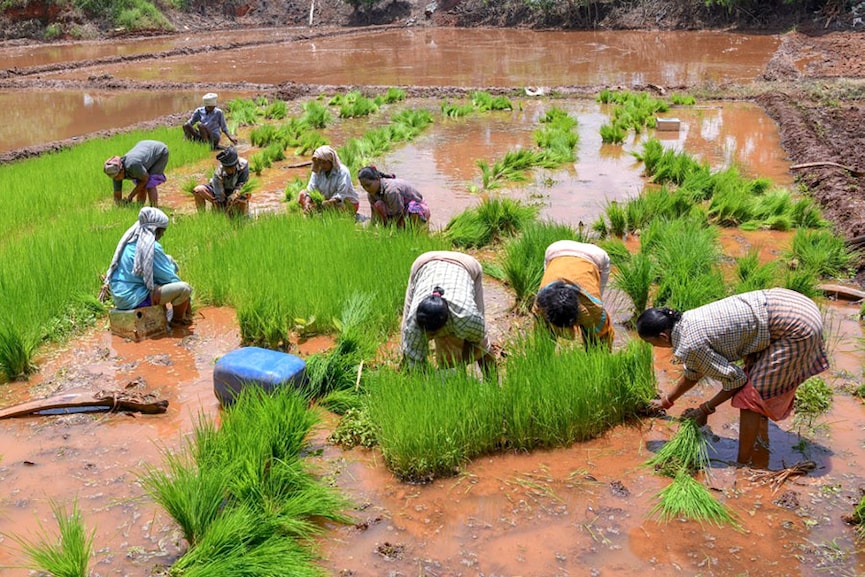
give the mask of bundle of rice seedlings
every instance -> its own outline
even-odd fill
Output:
[[[450,118],[458,118],[466,116],[476,110],[472,104],[453,104],[447,101],[446,101],[441,104],[441,111],[443,116]]]
[[[658,472],[669,477],[676,477],[679,472],[683,471],[688,475],[696,472],[709,470],[708,440],[702,431],[693,419],[685,419],[680,422],[679,427],[674,437],[669,441],[652,457],[644,465],[652,467]]]
[[[676,474],[673,482],[657,494],[659,501],[651,511],[650,515],[656,515],[663,521],[668,522],[674,519],[685,518],[697,521],[701,524],[705,521],[717,526],[730,525],[739,530],[740,526],[739,522],[730,510],[719,502],[713,496],[703,484],[697,481],[684,469],[680,469]]]
[[[287,106],[285,101],[279,100],[275,100],[266,107],[264,114],[265,118],[279,120],[284,118],[287,114]]]
[[[517,201],[506,198],[486,198],[478,206],[468,209],[450,220],[444,231],[444,237],[456,246],[465,248],[485,246],[504,237],[514,235],[537,218],[538,208],[534,206],[525,205]]]
[[[505,244],[502,262],[505,278],[516,294],[517,305],[525,311],[530,307],[537,291],[543,274],[544,257],[547,247],[554,242],[560,240],[584,240],[573,228],[567,225],[544,222],[535,222],[528,225],[519,237],[510,240]]]
[[[677,105],[695,105],[696,101],[695,97],[691,95],[674,93],[670,96],[670,100],[672,104]]]
[[[809,230],[801,229],[796,231],[791,244],[791,248],[785,256],[798,262],[799,267],[810,270],[819,277],[837,278],[847,276],[850,272],[852,266],[858,261],[859,253],[855,251],[848,251],[843,239],[826,230]]]
[[[505,110],[513,110],[513,106],[510,100],[504,95],[494,96],[484,91],[475,91],[472,95],[472,104],[480,111]]]
[[[619,144],[623,143],[627,132],[624,128],[616,124],[606,123],[601,126],[599,130],[602,138],[602,142],[606,144]]]
[[[405,100],[406,96],[406,90],[396,87],[389,87],[387,91],[381,98],[383,102],[389,104]]]
[[[805,268],[790,269],[786,271],[782,280],[782,287],[793,290],[811,298],[816,298],[822,294],[819,288],[819,280],[813,270]]]
[[[10,324],[0,327],[0,369],[10,381],[25,377],[35,370],[34,356],[38,343],[36,338],[23,332],[16,326]]]
[[[95,531],[87,532],[77,502],[73,501],[71,512],[67,514],[65,507],[51,500],[50,505],[58,526],[59,534],[55,539],[41,525],[36,541],[17,536],[11,536],[19,545],[30,561],[24,567],[39,572],[43,572],[56,577],[86,577],[89,573],[88,568]]]
[[[736,259],[736,274],[738,281],[733,292],[736,294],[770,288],[776,285],[776,280],[778,276],[778,270],[777,261],[773,261],[761,264],[759,261],[759,251],[756,249],[752,249],[744,256]]]
[[[635,254],[626,261],[618,264],[618,268],[613,278],[614,286],[626,293],[630,297],[634,307],[634,315],[637,316],[645,310],[648,300],[650,288],[656,276],[653,260],[647,255],[641,252]]]
[[[230,116],[232,121],[242,126],[254,125],[257,124],[260,113],[258,107],[254,101],[247,99],[242,99],[238,98],[230,101],[226,104],[226,109]]]
[[[322,129],[326,127],[332,118],[331,114],[326,107],[317,101],[313,100],[308,102],[303,105],[304,112],[300,120],[306,125],[315,129]]]
[[[250,143],[254,146],[262,148],[266,147],[277,139],[277,128],[271,124],[264,124],[255,127],[250,133]]]

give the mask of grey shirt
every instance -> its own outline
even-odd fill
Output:
[[[151,140],[141,140],[121,158],[121,161],[126,179],[144,180],[155,174],[163,175],[168,162],[169,152],[167,145],[159,141]],[[114,180],[114,189],[117,193],[122,190],[122,181]]]

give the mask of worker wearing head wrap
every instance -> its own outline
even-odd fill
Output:
[[[229,133],[223,111],[217,107],[218,94],[208,93],[203,98],[203,106],[196,108],[190,118],[183,126],[184,135],[191,140],[209,143],[213,149],[219,148],[221,134],[224,133],[231,142],[236,145],[238,140]]]
[[[560,240],[551,244],[545,251],[544,272],[534,306],[534,313],[557,335],[575,338],[578,328],[586,345],[601,344],[611,348],[614,340],[614,331],[610,317],[604,306],[603,299],[610,272],[610,259],[606,251],[596,245],[569,240]]]
[[[243,187],[249,180],[249,169],[247,160],[239,157],[234,147],[229,147],[215,155],[219,163],[209,183],[196,186],[193,190],[196,206],[200,212],[205,210],[207,202],[211,203],[215,210],[220,210],[234,214],[242,215],[248,213],[249,194],[242,191]]]
[[[316,208],[327,208],[343,209],[355,214],[359,207],[359,197],[353,186],[350,171],[340,160],[336,150],[326,145],[318,148],[314,151],[312,159],[312,173],[306,189],[299,194],[298,201],[305,212],[309,212]],[[324,200],[318,207],[310,195],[313,191],[320,193]]]
[[[469,255],[448,251],[431,251],[420,255],[412,265],[404,303],[401,346],[404,362],[409,366],[424,365],[429,351],[429,340],[434,338],[438,366],[476,361],[483,370],[495,368],[495,361],[486,332],[482,281],[483,273],[480,263]]]
[[[144,207],[140,210],[137,222],[126,231],[118,243],[106,276],[116,309],[129,310],[147,306],[171,303],[173,309],[172,324],[189,324],[191,286],[179,279],[177,263],[165,253],[159,241],[169,224],[168,216],[157,208]]]
[[[164,173],[168,163],[169,153],[168,146],[157,140],[141,140],[123,156],[114,156],[105,161],[103,168],[104,173],[113,180],[114,199],[116,204],[122,204],[124,200],[122,194],[122,184],[124,179],[132,180],[135,186],[124,202],[130,202],[134,196],[138,202],[144,204],[145,196],[149,199],[150,205],[154,208],[158,206],[158,195],[157,186],[167,181]]]

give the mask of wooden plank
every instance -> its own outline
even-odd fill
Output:
[[[0,409],[0,419],[12,418],[33,415],[42,411],[57,409],[83,409],[88,407],[101,408],[106,408],[110,411],[135,412],[146,414],[157,414],[166,413],[169,402],[165,399],[159,399],[150,393],[143,395],[109,391],[101,391],[97,393],[69,393],[44,399],[39,399]]]

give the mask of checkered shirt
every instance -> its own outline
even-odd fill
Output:
[[[746,384],[748,378],[743,369],[733,363],[748,355],[762,350],[769,346],[770,340],[766,291],[755,291],[726,298],[683,313],[681,319],[674,327],[671,334],[674,359],[685,366],[684,377],[697,381],[704,375],[717,379],[725,390],[735,390]]]
[[[471,343],[481,343],[486,335],[482,305],[478,306],[478,299],[482,303],[482,294],[476,295],[476,282],[465,268],[455,262],[444,260],[433,260],[422,266],[410,281],[402,330],[402,350],[404,357],[409,364],[424,363],[429,352],[429,339],[435,337],[453,336]],[[436,285],[444,289],[443,299],[448,303],[449,319],[443,327],[432,335],[425,333],[416,323],[416,312],[421,301],[431,294]]]

